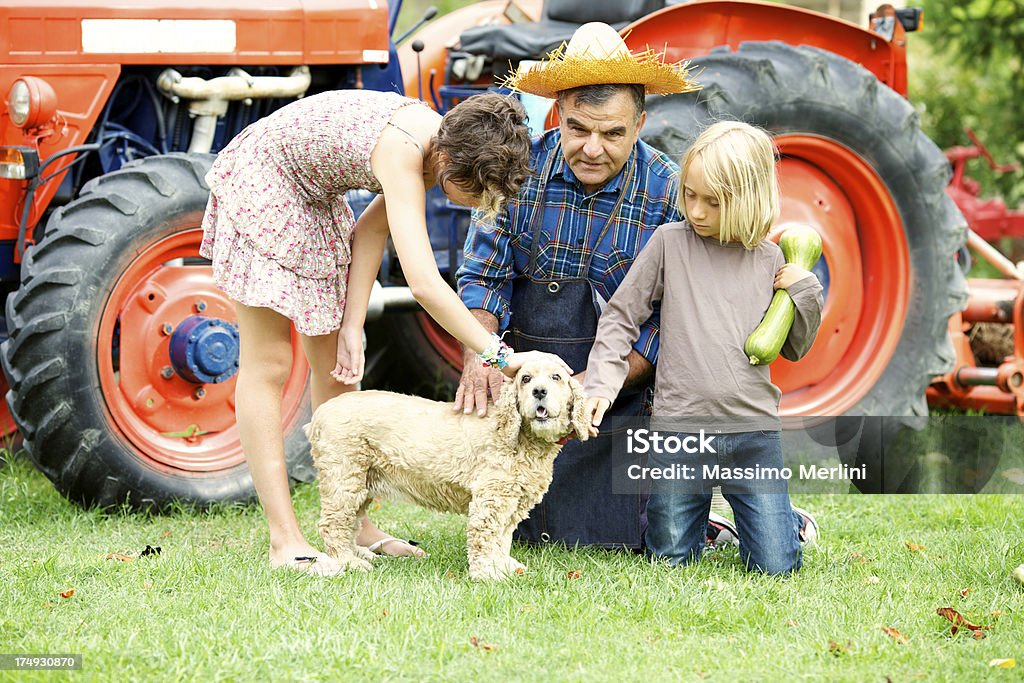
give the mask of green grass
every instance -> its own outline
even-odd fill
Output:
[[[1018,680],[1024,667],[1024,589],[1009,578],[1013,568],[1024,561],[1020,496],[798,496],[794,502],[814,510],[823,529],[823,546],[808,553],[803,570],[791,578],[760,577],[742,571],[735,551],[718,551],[694,568],[674,569],[627,553],[550,548],[514,550],[530,573],[500,585],[476,585],[466,578],[464,519],[390,504],[371,514],[384,529],[421,540],[432,556],[425,560],[381,560],[372,573],[322,579],[266,569],[267,535],[259,509],[239,507],[156,516],[85,511],[67,502],[21,457],[0,468],[0,653],[84,653],[83,679],[236,680],[692,680],[749,681]],[[934,611],[946,605],[991,628],[983,641],[957,634]],[[304,530],[313,537],[319,502],[315,486],[297,489],[294,501]],[[125,562],[104,558],[109,553],[139,554],[147,544],[163,548],[159,555]],[[0,672],[0,680],[44,679],[68,674]],[[1011,657],[1020,662],[1014,670],[989,668],[990,659]],[[884,626],[896,628],[910,640],[903,645],[881,631]],[[908,551],[907,542],[923,545],[923,551]]]

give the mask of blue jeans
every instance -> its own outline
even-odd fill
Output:
[[[715,481],[704,477],[703,467],[698,466],[696,481],[688,483],[685,489],[652,494],[647,507],[648,527],[645,539],[648,554],[668,560],[670,564],[687,564],[698,559],[705,545],[707,519],[711,503],[711,486],[723,484],[723,495],[733,508],[740,541],[740,555],[747,568],[770,574],[785,574],[799,569],[801,565],[799,534],[804,522],[792,509],[786,480],[776,480],[767,484],[756,482]],[[717,453],[703,455],[698,459],[688,455],[691,461],[731,468],[783,468],[780,432],[745,432],[715,435],[714,446]],[[661,455],[662,463],[671,456]],[[737,492],[746,488],[752,492]]]

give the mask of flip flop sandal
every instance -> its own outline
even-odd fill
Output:
[[[368,546],[368,550],[378,555],[383,555],[391,557],[421,557],[414,554],[402,555],[390,555],[383,552],[379,552],[386,543],[393,542],[397,542],[404,543],[415,548],[419,546],[419,542],[412,540],[406,540],[388,536],[377,541]],[[421,558],[430,557],[425,551]]]

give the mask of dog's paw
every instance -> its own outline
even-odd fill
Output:
[[[508,569],[508,573],[518,575],[522,575],[526,573],[526,566],[510,556],[506,560],[506,568]]]
[[[511,576],[525,574],[526,567],[511,557],[507,557],[495,560],[484,560],[477,562],[471,563],[469,574],[471,579],[475,581],[495,581],[502,580]]]
[[[348,555],[335,558],[341,566],[343,571],[354,570],[368,572],[372,570],[372,566],[369,560],[353,554]]]
[[[371,562],[378,556],[367,548],[362,546],[356,545],[354,551],[355,555],[360,558]]]

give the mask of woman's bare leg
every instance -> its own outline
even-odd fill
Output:
[[[311,368],[311,396],[313,410],[326,401],[348,391],[355,390],[355,386],[344,384],[334,379],[330,374],[335,367],[337,358],[337,332],[327,335],[310,337],[301,335],[303,347]],[[365,515],[361,518],[362,526],[356,542],[365,547],[389,537],[390,535],[378,529]],[[380,545],[379,551],[394,556],[425,556],[424,550],[397,539]]]
[[[291,321],[271,309],[245,306],[236,302],[240,341],[240,366],[236,387],[235,411],[241,442],[257,493],[267,518],[270,538],[270,563],[272,567],[289,566],[316,574],[331,575],[341,570],[337,562],[308,543],[300,530],[292,503],[285,461],[284,440],[281,416],[283,389],[292,367]],[[315,562],[295,558],[316,558]]]

